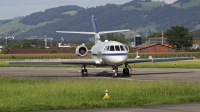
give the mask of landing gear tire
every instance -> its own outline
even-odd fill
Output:
[[[117,78],[117,73],[113,73],[113,77],[112,75],[113,78]]]
[[[88,73],[86,68],[84,72],[86,77],[88,76]]]
[[[117,67],[113,67],[113,73],[112,77],[115,78],[117,78],[118,74],[117,75],[118,71],[118,68]]]
[[[126,72],[124,67],[123,70],[123,76],[126,76]]]
[[[86,77],[88,74],[87,69],[84,70],[83,68],[81,72],[82,77]]]
[[[124,68],[123,71],[123,76],[130,76],[129,71],[129,69],[128,68]]]

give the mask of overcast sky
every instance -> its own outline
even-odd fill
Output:
[[[127,2],[129,2],[132,0],[0,0],[0,20],[9,19],[11,19],[15,17],[28,15],[34,12],[43,11],[46,9],[47,9],[60,6],[69,5],[77,5],[85,8],[89,7],[93,7],[98,6],[105,5],[109,3],[118,4],[123,4]],[[167,3],[172,3],[177,0],[158,0],[160,1],[164,1]],[[155,1],[159,1],[157,0],[152,0]]]

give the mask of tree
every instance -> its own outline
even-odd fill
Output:
[[[85,44],[88,49],[90,50],[94,44],[94,42],[86,42]]]
[[[1,53],[4,54],[8,54],[9,50],[9,48],[10,47],[6,46],[2,49]]]
[[[154,32],[150,34],[149,33],[148,38],[153,38],[162,37],[162,32]]]
[[[11,49],[21,48],[21,45],[18,43],[14,43],[11,47]]]
[[[171,27],[169,30],[168,28],[165,34],[166,37],[168,42],[171,44],[175,45],[179,51],[181,48],[188,48],[192,45],[193,41],[193,37],[189,32],[188,28],[186,28],[183,26],[171,26]]]
[[[123,43],[127,43],[125,37],[125,35],[120,33],[121,34],[108,33],[106,36],[106,38],[110,41],[117,41]]]
[[[54,53],[58,53],[58,51],[54,49],[49,52],[53,54]]]
[[[30,49],[31,47],[31,46],[30,42],[23,42],[22,47],[25,49]]]

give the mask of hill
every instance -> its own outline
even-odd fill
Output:
[[[106,30],[127,29],[131,29],[133,33],[127,33],[131,36],[130,34],[139,34],[143,36],[150,34],[151,32],[165,30],[175,25],[179,25],[184,26],[188,28],[192,31],[198,29],[200,25],[200,2],[197,0],[180,0],[171,5],[167,4],[163,2],[146,2],[149,0],[142,2],[139,0],[135,0],[121,5],[109,4],[102,6],[94,7],[86,9],[78,6],[63,6],[55,8],[45,10],[44,12],[37,12],[25,17],[20,18],[16,18],[12,20],[5,20],[0,22],[0,34],[4,35],[5,33],[10,35],[14,35],[18,39],[22,39],[27,38],[33,36],[40,37],[44,37],[45,34],[49,37],[53,37],[55,41],[56,40],[60,40],[61,37],[71,37],[64,40],[84,40],[91,36],[85,35],[58,34],[54,31],[61,30],[69,30],[88,31],[92,31],[91,19],[91,15],[95,14],[98,23],[99,30]]]

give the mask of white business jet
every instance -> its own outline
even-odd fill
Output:
[[[94,35],[95,41],[95,45],[89,50],[88,49],[84,44],[77,46],[76,51],[76,55],[81,58],[82,58],[86,57],[89,51],[90,51],[92,55],[92,60],[90,61],[66,61],[50,62],[46,61],[40,62],[9,62],[9,64],[78,64],[82,65],[81,70],[82,77],[87,76],[88,72],[86,68],[86,65],[103,66],[111,66],[112,68],[113,73],[113,77],[117,77],[118,75],[118,66],[125,64],[125,68],[123,68],[123,75],[125,76],[129,76],[129,68],[131,69],[128,64],[131,63],[150,62],[159,62],[168,61],[187,60],[192,60],[195,58],[193,57],[185,57],[165,58],[152,58],[151,56],[147,59],[127,59],[129,50],[127,46],[126,45],[116,41],[111,41],[105,40],[103,43],[100,39],[100,34],[114,33],[119,32],[123,32],[130,31],[129,29],[125,30],[104,31],[100,32],[99,32],[97,27],[96,22],[94,15],[92,15],[92,21],[94,32],[89,32],[69,31],[55,31],[58,33],[64,33],[83,34],[90,34]]]

